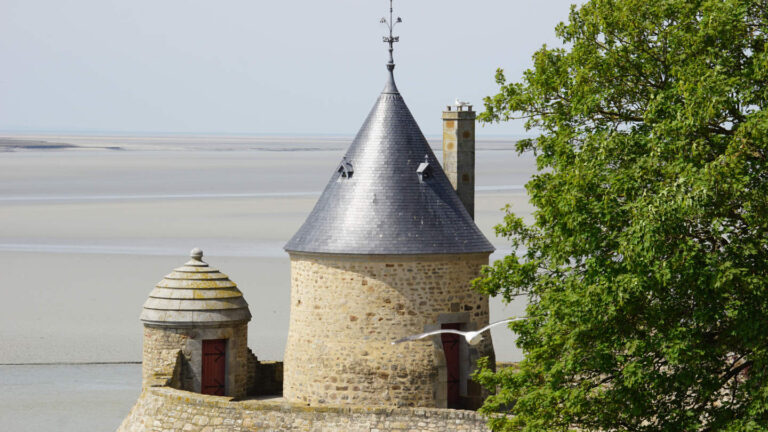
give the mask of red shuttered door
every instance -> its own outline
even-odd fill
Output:
[[[219,339],[217,340],[204,340],[202,347],[202,364],[201,393],[205,394],[225,396],[226,356],[226,339]]]
[[[460,408],[460,376],[459,357],[460,335],[448,333],[442,333],[441,338],[446,361],[447,375],[447,404],[448,408]],[[461,324],[442,324],[441,329],[460,329]]]

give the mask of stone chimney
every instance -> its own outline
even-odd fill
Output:
[[[474,218],[475,176],[475,121],[476,115],[471,106],[458,106],[454,107],[448,106],[442,115],[443,123],[443,168],[447,176],[469,214]]]

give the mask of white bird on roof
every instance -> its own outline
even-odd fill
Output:
[[[527,319],[527,317],[516,317],[492,323],[476,331],[463,331],[452,329],[443,329],[426,332],[406,337],[392,342],[393,345],[405,342],[412,341],[428,337],[429,336],[445,333],[451,333],[460,335],[464,337],[470,345],[477,345],[482,339],[481,334],[493,327],[505,323]]]
[[[472,105],[468,102],[459,100],[457,97],[455,100],[455,105],[458,107],[462,107],[469,106]]]

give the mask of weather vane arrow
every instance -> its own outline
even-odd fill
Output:
[[[402,23],[402,19],[398,16],[395,21],[393,17],[393,0],[390,0],[390,10],[389,8],[390,15],[388,20],[386,17],[381,18],[380,23],[387,25],[389,30],[389,36],[384,36],[383,39],[384,43],[389,43],[389,61],[387,67],[389,71],[393,71],[395,66],[393,58],[394,43],[399,41],[399,36],[393,36],[393,29],[398,23]]]

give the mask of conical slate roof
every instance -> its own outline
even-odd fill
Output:
[[[202,261],[203,252],[196,248],[191,251],[191,259],[182,266],[175,269],[156,285],[145,302],[140,318],[146,324],[177,327],[216,325],[250,321],[251,316],[248,306],[240,290],[226,275]]]
[[[383,91],[306,221],[284,248],[289,252],[348,254],[433,254],[491,252],[495,249],[480,231],[462,204],[401,96],[390,71],[390,75]]]

